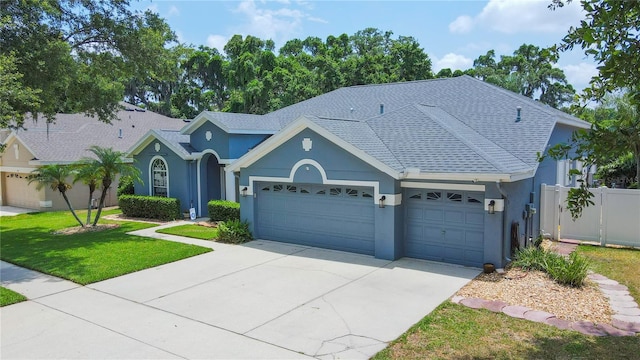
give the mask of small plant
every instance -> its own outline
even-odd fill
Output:
[[[133,195],[134,193],[134,181],[132,177],[130,176],[122,176],[119,181],[117,192],[117,196],[126,195]]]
[[[516,252],[515,259],[512,264],[527,270],[537,270],[545,272],[558,283],[575,287],[580,287],[584,284],[589,266],[588,259],[574,252],[570,255],[568,259],[558,254],[547,251],[541,248],[531,246]]]
[[[209,214],[211,221],[219,221],[240,220],[240,204],[232,201],[220,200],[212,200],[207,203]]]
[[[247,222],[243,222],[239,220],[230,220],[228,221],[220,222],[218,225],[218,241],[223,243],[238,244],[250,241],[253,237],[249,229],[249,226]]]

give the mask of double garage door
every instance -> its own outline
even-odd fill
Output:
[[[372,188],[329,185],[316,185],[289,183],[259,183],[254,187],[256,194],[255,235],[259,238],[365,254],[374,256],[375,242],[375,205]],[[404,211],[404,256],[471,266],[481,266],[483,262],[484,248],[484,193],[450,190],[406,189],[403,195]]]
[[[404,194],[405,210],[405,235],[404,248],[405,256],[471,266],[481,266],[483,262],[484,248],[484,195],[480,192],[471,192],[452,190],[406,189]]]
[[[255,235],[259,238],[352,252],[370,255],[374,255],[374,243],[375,233],[373,189],[348,186],[295,184],[287,183],[259,183],[254,187],[256,194],[256,218]]]

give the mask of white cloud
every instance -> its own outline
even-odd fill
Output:
[[[180,14],[180,12],[178,8],[174,5],[173,5],[169,8],[168,12],[167,17],[179,16]]]
[[[449,24],[449,31],[452,33],[466,33],[470,31],[473,27],[474,19],[467,15],[462,15],[457,18],[453,22]]]
[[[206,42],[209,47],[218,49],[220,53],[224,53],[224,47],[228,41],[227,38],[221,35],[216,35],[212,34],[207,37],[207,41]]]
[[[432,56],[433,62],[433,71],[436,72],[440,71],[442,69],[448,68],[453,71],[458,70],[465,70],[471,68],[473,64],[473,60],[462,55],[451,53],[449,53],[440,59]]]
[[[248,23],[243,25],[240,32],[253,35],[263,39],[271,39],[275,40],[282,39],[288,39],[294,34],[300,31],[303,19],[308,16],[302,11],[284,7],[276,9],[259,8],[254,0],[245,0],[240,3],[236,9],[235,12],[245,15]],[[266,2],[259,5],[269,5]]]
[[[567,81],[575,87],[576,91],[579,91],[583,89],[588,86],[588,84],[592,77],[598,74],[598,70],[595,64],[582,62],[576,65],[572,64],[560,67],[564,72],[567,78]]]
[[[472,17],[468,15],[461,15],[448,25],[451,33],[463,33],[471,31],[475,27],[489,28],[494,31],[511,34],[522,32],[547,33],[565,33],[573,25],[577,25],[584,16],[582,9],[578,1],[574,1],[553,11],[548,8],[549,2],[537,0],[522,0],[518,1],[506,0],[490,0],[480,13]]]

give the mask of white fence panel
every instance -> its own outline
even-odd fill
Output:
[[[599,188],[591,190],[594,195],[592,199],[595,205],[584,208],[581,217],[573,221],[570,213],[566,208],[566,200],[570,188],[559,186],[548,186],[543,184],[541,191],[540,219],[542,232],[556,239],[570,239],[597,242],[603,245],[607,244],[627,246],[640,247],[640,190]]]
[[[603,212],[603,244],[611,244],[627,246],[640,247],[640,190],[622,189],[603,189],[603,197],[604,201]]]
[[[573,221],[570,211],[566,207],[566,201],[570,188],[560,187],[561,202],[560,223],[560,237],[564,239],[570,239],[579,240],[601,242],[600,236],[602,203],[602,189],[593,189],[591,192],[595,195],[592,199],[595,204],[587,207],[583,208],[581,216]]]

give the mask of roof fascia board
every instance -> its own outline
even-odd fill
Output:
[[[240,168],[249,166],[305,129],[310,129],[365,162],[395,179],[399,179],[399,173],[388,166],[345,141],[303,116],[301,116],[278,133],[267,140],[239,159],[229,167],[229,171],[239,171]]]
[[[533,170],[514,174],[484,174],[462,173],[429,173],[409,174],[402,180],[447,180],[456,181],[487,182],[493,182],[497,181],[506,182],[513,182],[533,177]]]
[[[581,120],[572,119],[558,116],[556,122],[561,124],[579,128],[584,129],[591,129],[591,124],[585,121]]]
[[[162,143],[173,152],[183,160],[195,160],[198,158],[192,155],[183,156],[179,150],[171,143],[161,136],[154,130],[152,129],[132,147],[133,150],[127,152],[125,157],[131,157],[140,153],[142,149],[149,145],[154,139]]]

